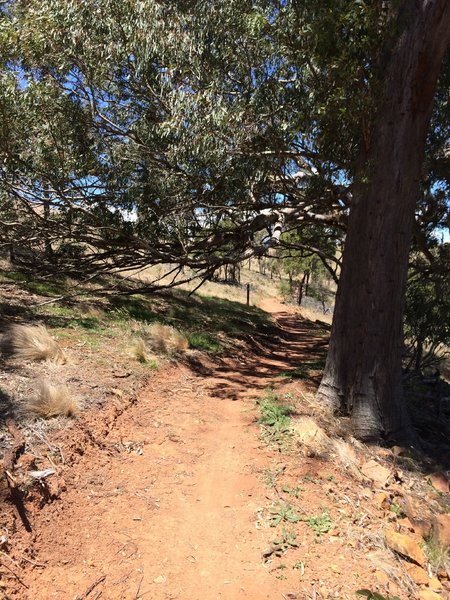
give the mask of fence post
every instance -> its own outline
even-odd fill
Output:
[[[250,283],[247,283],[246,288],[247,286],[247,306],[251,305],[250,304]]]

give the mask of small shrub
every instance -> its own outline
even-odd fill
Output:
[[[38,395],[26,404],[26,412],[30,413],[36,416],[44,418],[49,418],[61,416],[75,417],[78,413],[78,406],[76,402],[71,396],[70,392],[65,385],[54,386],[45,381],[39,383]]]
[[[58,364],[64,364],[68,361],[65,354],[58,344],[52,338],[45,327],[41,325],[13,325],[3,336],[1,344],[1,351],[6,356],[14,356],[23,360],[31,360],[35,361],[50,360]]]
[[[169,350],[173,353],[177,354],[179,353],[183,353],[187,351],[189,347],[189,342],[186,336],[177,330],[171,327],[172,331],[169,341]]]

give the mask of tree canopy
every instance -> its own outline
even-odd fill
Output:
[[[162,3],[103,0],[83,2],[54,0],[45,3],[13,1],[2,8],[0,48],[3,68],[1,92],[2,130],[0,139],[2,192],[4,208],[0,236],[5,245],[13,239],[44,267],[86,272],[159,263],[180,263],[206,273],[225,262],[237,262],[278,243],[282,229],[327,224],[329,236],[342,240],[352,193],[353,180],[361,145],[367,143],[379,81],[380,48],[392,29],[389,13],[373,2],[284,2],[235,0]],[[437,123],[433,143],[435,157],[446,143]],[[435,115],[439,124],[448,116],[441,103]],[[54,249],[51,258],[40,250],[43,239]]]

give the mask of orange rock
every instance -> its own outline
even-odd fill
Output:
[[[415,520],[411,520],[413,526],[414,532],[418,534],[424,539],[428,538],[430,534],[432,527],[432,526],[431,522],[423,520],[417,520],[419,519]]]
[[[448,479],[444,473],[440,472],[437,472],[430,475],[429,479],[433,487],[440,492],[445,493],[450,493],[450,488]]]
[[[400,446],[396,445],[395,445],[391,447],[391,450],[394,456],[400,456],[406,454],[408,454],[407,453],[406,449]]]
[[[32,470],[36,468],[36,458],[34,455],[28,454],[24,454],[17,460],[16,464],[16,468],[19,468],[25,471]]]
[[[414,582],[418,585],[425,585],[429,582],[429,578],[427,572],[421,567],[417,565],[410,563],[406,561],[402,561],[402,564],[405,570]]]
[[[387,574],[383,571],[377,570],[375,573],[375,577],[379,585],[383,586],[387,586],[390,582],[390,579]]]
[[[392,455],[392,451],[386,448],[378,448],[376,451],[376,455],[381,457],[384,458],[391,457]]]
[[[435,516],[434,521],[434,531],[437,542],[444,548],[450,548],[450,514],[441,514]]]
[[[433,515],[427,504],[424,500],[423,496],[414,496],[404,496],[401,503],[401,508],[413,523],[417,521],[432,521]]]
[[[372,459],[362,465],[361,471],[365,476],[374,481],[377,485],[384,486],[388,480],[391,475],[391,471],[381,465],[376,461]]]
[[[381,493],[377,493],[374,497],[375,504],[381,508],[386,509],[389,507],[389,498],[388,494],[384,492],[379,492]]]
[[[430,589],[435,590],[441,590],[444,588],[443,587],[440,581],[435,577],[433,577],[429,579],[428,585]]]
[[[408,557],[423,567],[426,563],[425,555],[422,549],[417,542],[407,535],[401,534],[391,530],[387,530],[385,533],[386,542],[389,548],[398,553]]]
[[[419,593],[419,599],[422,600],[443,600],[442,596],[439,594],[430,590],[420,590]]]
[[[400,519],[397,521],[400,526],[411,531],[415,531],[414,527],[412,523],[408,517],[406,517],[401,519]]]

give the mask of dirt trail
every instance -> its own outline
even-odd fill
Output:
[[[300,319],[285,310],[275,316],[287,334],[282,348],[274,344],[274,353],[224,363],[206,376],[179,365],[173,365],[154,376],[147,391],[115,421],[114,427],[105,435],[103,422],[91,419],[88,446],[74,434],[72,441],[60,441],[65,452],[80,457],[63,472],[65,490],[58,500],[30,515],[34,531],[23,544],[34,548],[34,561],[46,567],[29,569],[14,597],[37,600],[98,598],[110,600],[164,599],[213,600],[297,598],[298,572],[291,569],[283,575],[262,561],[262,554],[274,539],[276,533],[260,515],[273,499],[261,476],[268,463],[275,464],[281,459],[261,442],[254,400],[266,386],[274,383],[277,372],[295,367],[308,351],[308,357],[323,346],[323,340],[306,331]],[[280,306],[264,306],[273,310]]]

